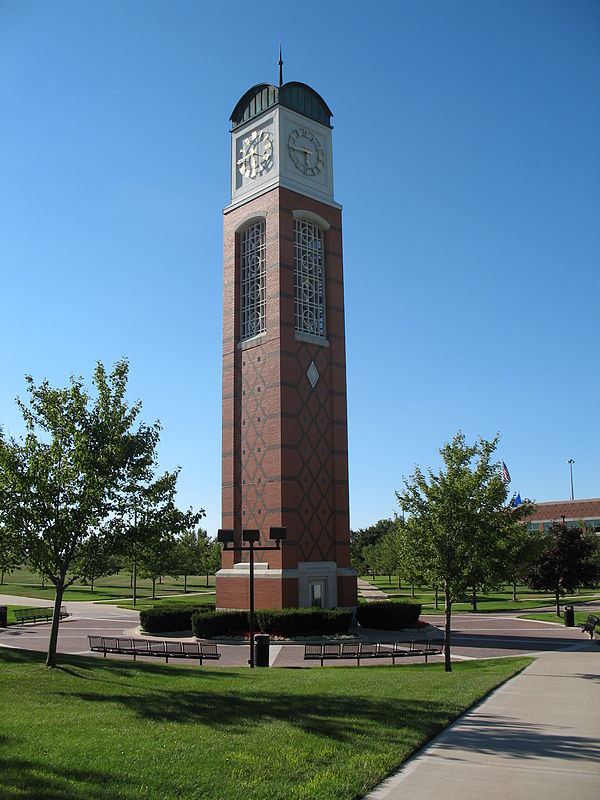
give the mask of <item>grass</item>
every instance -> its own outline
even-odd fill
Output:
[[[18,610],[31,608],[31,606],[13,605],[7,605],[7,623],[9,626],[17,623],[14,612]]]
[[[564,620],[563,616],[557,617],[555,612],[539,612],[537,613],[528,614],[521,617],[524,619],[558,623],[556,624],[564,625]],[[574,615],[575,626],[586,622],[588,616],[588,612],[575,612]]]
[[[115,575],[98,579],[94,584],[93,594],[89,585],[74,583],[65,593],[63,602],[74,601],[120,600],[131,597],[130,572],[122,571]],[[43,589],[40,576],[22,566],[12,574],[4,576],[4,583],[0,585],[0,594],[53,600],[55,596],[54,586],[47,581]],[[165,577],[162,584],[156,583],[156,594],[160,597],[184,594],[184,578]],[[188,592],[198,592],[215,591],[215,577],[210,575],[207,588],[205,576],[188,576],[187,584]],[[150,599],[152,592],[152,580],[137,578],[137,599]]]
[[[523,585],[517,585],[517,602],[512,601],[512,586],[506,585],[490,592],[478,594],[477,602],[478,612],[509,612],[554,605],[555,601],[553,592],[535,592]],[[377,576],[374,581],[372,576],[363,576],[363,578],[387,594],[392,599],[412,600],[411,586],[403,582],[402,588],[398,589],[397,577],[392,576],[391,583],[388,576]],[[439,608],[435,610],[434,599],[434,591],[429,587],[423,586],[419,587],[415,586],[415,600],[423,604],[423,614],[443,614],[443,592],[439,592]],[[600,599],[600,586],[593,589],[582,590],[580,594],[563,598],[563,601],[572,604],[588,602],[592,599]],[[472,606],[469,598],[465,597],[463,602],[453,603],[453,613],[472,612]]]
[[[113,602],[115,601],[101,601],[104,602],[111,602],[121,608],[125,608],[139,611],[147,609],[166,605],[170,606],[182,604],[183,605],[199,605],[215,603],[215,590],[201,593],[189,593],[185,595],[180,595],[153,600],[147,597],[142,598],[138,598],[134,607],[132,600]]]
[[[344,800],[361,797],[411,754],[483,696],[532,661],[524,658],[458,663],[452,673],[444,673],[442,664],[426,666],[249,670],[175,667],[62,656],[60,669],[44,670],[41,655],[17,650],[0,650],[0,684],[2,688],[2,713],[0,717],[0,798],[38,800],[116,800],[184,798],[188,800]]]

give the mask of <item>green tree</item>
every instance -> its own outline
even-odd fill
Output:
[[[538,531],[530,531],[527,527],[527,516],[534,505],[526,500],[523,509],[519,505],[519,512],[515,513],[515,509],[510,507],[505,510],[504,531],[501,539],[500,560],[502,579],[512,584],[513,602],[517,602],[517,583],[524,578],[532,562],[538,558],[544,548],[543,535]]]
[[[174,562],[179,575],[184,575],[184,592],[187,592],[187,577],[193,575],[199,575],[203,574],[206,557],[206,551],[208,547],[208,538],[205,530],[200,529],[196,532],[193,528],[183,532],[177,541],[174,553]]]
[[[593,586],[600,578],[600,571],[597,556],[597,542],[586,535],[580,527],[568,527],[562,523],[553,522],[545,536],[543,552],[530,566],[525,580],[528,586],[535,590],[554,591],[557,616],[560,616],[560,597],[580,587]]]
[[[21,541],[13,529],[9,526],[8,503],[9,494],[7,481],[3,471],[0,470],[0,586],[4,583],[5,574],[9,574],[13,572],[23,559],[24,555]],[[0,425],[0,441],[2,437],[2,429]]]
[[[95,398],[84,388],[83,379],[71,377],[70,386],[60,389],[52,388],[47,381],[36,386],[31,376],[27,376],[28,403],[16,400],[24,418],[26,434],[20,439],[0,437],[0,468],[5,486],[5,511],[11,529],[19,532],[29,564],[54,584],[56,595],[46,666],[55,666],[60,612],[64,591],[78,577],[72,570],[82,544],[98,530],[100,523],[112,508],[112,502],[130,465],[146,458],[153,429],[141,424],[134,430],[141,406],[139,402],[129,407],[125,399],[128,373],[127,360],[120,360],[108,376],[101,362],[97,365],[93,379]]]
[[[4,584],[4,578],[6,574],[11,574],[23,560],[23,552],[19,538],[5,526],[0,526],[0,585]]]
[[[496,559],[502,527],[502,516],[507,494],[505,486],[500,477],[499,463],[491,461],[499,438],[488,441],[481,438],[473,445],[468,445],[463,434],[459,431],[450,443],[446,443],[440,450],[444,466],[436,473],[429,469],[426,476],[418,466],[412,476],[404,480],[404,490],[396,493],[401,509],[410,517],[411,550],[415,559],[421,564],[430,585],[443,587],[445,606],[445,670],[451,672],[451,632],[452,606],[466,591],[471,584],[474,560]]]
[[[133,605],[137,604],[137,567],[139,554],[149,532],[145,526],[145,520],[153,514],[163,501],[175,492],[176,475],[168,472],[158,478],[154,478],[157,465],[156,450],[160,435],[160,424],[156,423],[149,431],[145,457],[132,461],[127,465],[125,477],[114,497],[114,512],[105,522],[105,531],[116,543],[118,551],[131,569],[131,582]]]
[[[406,520],[398,518],[396,524],[396,537],[398,553],[399,570],[403,578],[411,585],[411,596],[415,598],[415,584],[422,582],[423,578],[427,573],[427,566],[424,561],[420,544],[418,524],[412,517]]]
[[[216,538],[207,540],[207,545],[204,551],[204,565],[203,570],[206,575],[206,585],[208,588],[209,582],[209,575],[215,575],[217,571],[221,568],[221,548],[219,543]]]
[[[377,568],[378,557],[376,547],[380,541],[394,526],[394,521],[391,519],[381,519],[374,524],[366,528],[359,529],[351,532],[350,538],[351,542],[351,563],[353,567],[359,575],[363,575],[370,571],[375,575]]]
[[[152,600],[156,597],[155,591],[156,579],[165,574],[174,575],[179,572],[176,551],[177,540],[183,533],[196,525],[204,512],[195,513],[190,509],[184,513],[174,505],[175,487],[178,472],[166,475],[169,478],[174,478],[167,493],[155,497],[153,506],[148,507],[139,527],[141,545],[139,555],[140,575],[152,578]]]
[[[90,583],[90,592],[94,593],[94,581],[101,577],[113,575],[121,569],[121,561],[115,550],[113,542],[98,533],[92,533],[79,547],[70,569],[75,576]]]

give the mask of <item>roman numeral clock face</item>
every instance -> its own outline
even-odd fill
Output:
[[[288,149],[290,157],[296,168],[305,175],[310,176],[315,176],[321,172],[325,163],[325,156],[323,148],[320,141],[312,132],[305,128],[298,128],[291,132],[288,139]]]
[[[273,164],[273,135],[270,131],[262,130],[255,130],[248,137],[243,140],[240,152],[240,157],[237,161],[237,165],[240,173],[243,177],[253,179],[261,176],[272,168]]]

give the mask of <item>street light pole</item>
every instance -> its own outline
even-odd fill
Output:
[[[249,552],[249,584],[250,646],[250,656],[249,663],[251,668],[255,668],[255,653],[254,642],[255,636],[254,632],[255,626],[254,599],[254,551],[277,550],[281,549],[281,541],[287,537],[287,528],[270,527],[270,539],[276,542],[271,545],[254,544],[260,540],[260,531],[255,529],[246,529],[242,531],[242,540],[248,544],[234,545],[234,529],[218,529],[217,539],[223,546],[223,550],[231,550],[235,552]]]
[[[571,498],[572,502],[574,500],[573,483],[573,465],[574,461],[571,457],[568,461],[568,463],[570,466],[570,472],[571,494]]]
[[[255,668],[255,654],[254,641],[255,629],[254,602],[254,540],[252,537],[249,541],[249,594],[250,616],[250,667]]]

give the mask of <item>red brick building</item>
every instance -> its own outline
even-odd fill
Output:
[[[586,531],[600,531],[600,499],[584,499],[580,500],[553,501],[537,503],[529,524],[530,529],[543,530],[548,529],[553,522],[564,522],[568,525],[576,525],[583,521]]]
[[[356,605],[356,576],[350,564],[345,348],[341,208],[333,198],[331,111],[321,97],[307,85],[293,82],[278,86],[263,83],[247,91],[232,113],[231,202],[224,211],[222,528],[234,530],[234,542],[240,544],[242,529],[259,529],[261,545],[268,543],[270,527],[286,527],[287,537],[280,550],[255,552],[255,601],[257,607],[348,606]],[[249,581],[247,553],[224,551],[216,582],[216,599],[218,608],[248,608]]]

